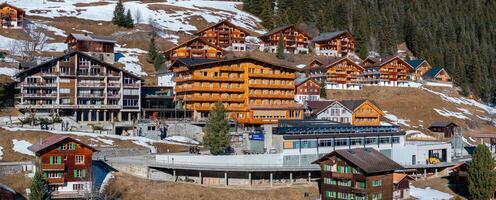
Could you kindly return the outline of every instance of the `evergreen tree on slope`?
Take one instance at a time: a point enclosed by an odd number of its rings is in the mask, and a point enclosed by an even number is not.
[[[479,144],[476,148],[473,157],[472,161],[469,166],[468,171],[468,190],[470,199],[474,199],[485,200],[492,198],[493,195],[496,188],[496,173],[494,170],[495,166],[495,162],[488,148],[484,144]]]
[[[229,126],[228,121],[226,118],[226,110],[224,106],[221,102],[216,102],[213,108],[210,112],[205,126],[203,130],[204,134],[203,138],[203,142],[204,146],[208,148],[212,154],[219,154],[223,152],[230,147],[230,143]]]

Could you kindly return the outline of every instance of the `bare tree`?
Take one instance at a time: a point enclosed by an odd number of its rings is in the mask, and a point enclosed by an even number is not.
[[[34,25],[28,25],[25,30],[25,31],[29,37],[25,40],[17,40],[11,43],[10,51],[14,54],[20,56],[27,61],[35,61],[36,53],[42,51],[46,44],[48,39],[42,28]]]
[[[141,14],[140,9],[137,9],[135,15],[136,24],[137,24],[141,23],[142,19],[142,15]]]

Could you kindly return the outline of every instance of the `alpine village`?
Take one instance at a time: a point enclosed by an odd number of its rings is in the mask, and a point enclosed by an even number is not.
[[[306,0],[180,1],[8,0],[0,3],[0,184],[0,200],[91,199],[158,199],[311,199],[384,200],[417,199],[424,200],[457,199],[496,200],[496,11],[496,1],[431,1],[423,0],[394,2],[343,0],[320,1]]]

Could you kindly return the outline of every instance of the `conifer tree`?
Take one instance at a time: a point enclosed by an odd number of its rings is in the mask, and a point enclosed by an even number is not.
[[[282,33],[279,33],[278,38],[278,43],[277,47],[276,56],[278,59],[283,59],[285,58],[284,51],[284,37]]]
[[[165,59],[163,55],[159,53],[155,56],[153,64],[156,70],[158,71],[162,65],[165,61]]]
[[[261,5],[260,9],[261,9],[260,13],[260,17],[262,20],[262,24],[265,28],[270,29],[274,28],[273,27],[273,19],[272,21],[273,15],[273,9],[272,0],[261,0]]]
[[[228,121],[226,118],[226,110],[224,106],[221,102],[216,102],[213,108],[210,112],[205,126],[203,130],[204,134],[203,138],[203,142],[204,146],[208,148],[212,154],[219,154],[223,152],[230,147],[230,141],[229,126]]]
[[[46,186],[46,182],[43,177],[40,171],[38,169],[34,176],[31,183],[30,190],[29,199],[32,200],[46,200],[50,199],[49,196],[49,194]]]
[[[112,20],[113,24],[120,26],[123,26],[125,23],[125,9],[123,5],[122,0],[119,0],[115,7],[113,14],[113,16]]]
[[[149,45],[147,56],[147,62],[150,63],[154,63],[156,58],[159,53],[158,53],[155,41],[155,36],[156,35],[152,34]]]
[[[468,190],[470,199],[477,199],[484,200],[492,198],[493,194],[496,189],[496,173],[494,170],[495,166],[495,162],[488,147],[480,143],[476,148],[473,157],[472,161],[469,166],[468,171]]]
[[[326,85],[325,80],[322,80],[320,84],[320,98],[325,99],[327,98],[326,87]]]
[[[134,27],[134,23],[131,13],[130,8],[129,10],[128,8],[127,13],[125,17],[125,22],[124,26],[127,28],[132,28]]]

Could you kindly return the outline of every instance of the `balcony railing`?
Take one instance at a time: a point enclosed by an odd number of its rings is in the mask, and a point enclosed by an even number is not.
[[[104,98],[104,95],[102,94],[78,94],[78,98]]]
[[[202,96],[186,95],[188,96],[184,96],[183,100],[186,101],[193,101],[212,102],[219,102],[217,101],[226,102],[244,102],[244,98],[232,97],[216,97]]]
[[[57,84],[55,83],[49,83],[41,82],[37,82],[35,83],[23,83],[22,86],[27,87],[57,87]]]
[[[295,74],[277,74],[255,73],[251,73],[247,75],[250,77],[264,78],[281,79],[293,79],[295,78]]]
[[[211,87],[205,86],[207,87],[193,86],[179,86],[177,87],[176,88],[176,92],[193,91],[203,91],[222,92],[244,92],[244,89],[242,88],[236,88],[218,87]]]
[[[57,178],[53,177],[49,178],[51,177],[47,178],[47,181],[49,185],[60,185],[65,183],[65,178],[63,177],[59,177]]]
[[[42,167],[43,171],[63,171],[65,168],[65,164],[61,163],[63,164],[43,164]]]
[[[141,85],[138,83],[130,83],[132,84],[128,83],[124,83],[123,86],[125,87],[129,87],[127,88],[131,87],[135,88],[133,87],[138,87]]]
[[[37,97],[41,98],[45,97],[48,98],[52,97],[56,97],[58,95],[55,93],[26,93],[28,94],[23,94],[23,97]]]
[[[285,99],[293,99],[294,97],[294,95],[292,94],[249,94],[249,97],[252,98],[268,98]]]
[[[95,83],[89,82],[80,82],[78,85],[78,87],[104,87],[105,85],[105,83],[101,82],[93,82]]]
[[[252,88],[262,88],[279,89],[295,89],[295,87],[294,85],[290,85],[286,84],[287,85],[281,84],[249,84],[249,87]]]

